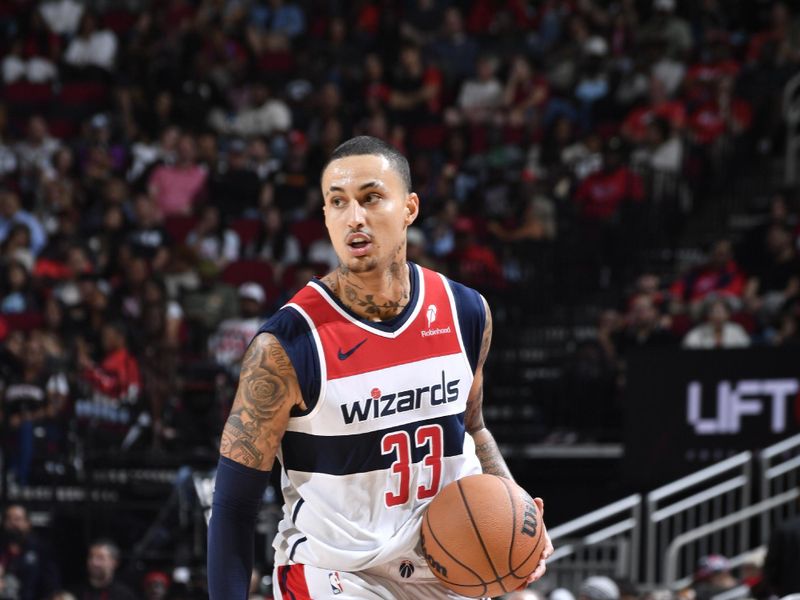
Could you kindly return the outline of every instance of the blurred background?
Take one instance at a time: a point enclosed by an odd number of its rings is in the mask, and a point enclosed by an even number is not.
[[[625,496],[637,534],[626,539],[624,556],[587,558],[571,575],[626,575],[632,585],[544,584],[539,595],[566,588],[591,600],[636,596],[668,581],[665,598],[675,591],[722,573],[742,584],[753,561],[758,582],[769,532],[795,513],[800,441],[755,455],[797,431],[800,424],[800,206],[796,173],[800,114],[800,12],[794,3],[769,0],[296,0],[5,0],[0,5],[0,349],[3,537],[0,553],[0,598],[69,598],[60,588],[90,599],[114,577],[119,588],[105,598],[204,598],[205,521],[221,429],[234,394],[240,358],[260,323],[309,280],[338,264],[322,221],[319,174],[330,151],[351,136],[365,134],[388,140],[408,156],[422,213],[409,234],[409,259],[479,289],[493,306],[494,345],[486,370],[486,418],[519,482],[547,500],[548,524],[574,536],[576,518]],[[674,535],[783,493],[783,501],[758,513],[759,529],[741,517],[735,548],[711,541],[683,559],[683,573],[661,570],[667,550],[655,530],[658,499],[635,496],[725,460],[744,471],[708,493],[709,510],[683,520]],[[259,520],[255,596],[268,593],[271,533],[279,516],[273,489]],[[771,489],[773,458],[787,458],[781,490]],[[779,588],[749,588],[744,596],[766,597]]]

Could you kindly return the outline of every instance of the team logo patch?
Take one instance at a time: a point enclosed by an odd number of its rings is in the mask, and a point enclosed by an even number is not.
[[[415,570],[413,563],[409,560],[403,560],[399,567],[400,576],[406,579],[411,577]]]
[[[343,587],[341,582],[340,577],[338,572],[329,572],[329,581],[333,595],[337,595],[343,593]]]

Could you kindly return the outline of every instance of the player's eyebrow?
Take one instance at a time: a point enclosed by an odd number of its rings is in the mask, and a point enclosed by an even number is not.
[[[381,181],[375,180],[361,185],[359,188],[359,191],[363,191],[364,189],[373,188],[380,188],[385,189],[384,185]]]
[[[381,181],[377,180],[373,180],[365,183],[358,187],[358,191],[362,191],[369,188],[373,188],[386,189],[386,187]],[[326,197],[333,192],[345,192],[344,188],[337,186],[331,186],[325,194]]]

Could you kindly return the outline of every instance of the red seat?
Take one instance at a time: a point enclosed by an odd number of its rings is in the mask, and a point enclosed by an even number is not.
[[[256,219],[249,219],[241,218],[233,220],[230,224],[230,228],[237,233],[240,239],[241,248],[244,248],[254,241],[259,233],[260,225],[260,220]]]
[[[41,326],[44,320],[43,315],[37,312],[24,312],[22,313],[10,313],[3,315],[8,330],[11,331],[15,330],[30,331]]]
[[[9,103],[16,104],[30,104],[43,105],[52,101],[54,96],[51,85],[44,83],[32,83],[25,81],[19,81],[7,85],[3,91],[3,96]]]
[[[166,218],[164,223],[164,227],[174,243],[179,244],[183,244],[188,234],[198,224],[198,218],[194,216],[173,215]]]
[[[327,234],[325,226],[323,222],[315,219],[307,219],[293,223],[290,228],[291,234],[296,238],[301,246],[303,253],[307,252],[311,244],[316,240],[325,238]]]
[[[271,264],[265,261],[254,259],[243,259],[228,264],[224,269],[220,277],[222,281],[233,286],[239,286],[244,283],[249,282],[254,282],[260,284],[264,289],[269,303],[274,300],[278,294],[278,289],[275,283],[274,272]]]
[[[59,99],[62,104],[73,106],[93,105],[98,106],[105,104],[109,98],[109,87],[103,83],[90,81],[78,81],[65,83],[62,88]]]

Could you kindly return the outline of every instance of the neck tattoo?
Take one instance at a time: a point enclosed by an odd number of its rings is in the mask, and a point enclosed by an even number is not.
[[[359,316],[375,321],[384,321],[396,317],[408,305],[410,297],[410,279],[407,265],[393,262],[387,271],[382,289],[376,290],[371,286],[367,287],[363,282],[356,278],[350,270],[345,267],[340,267],[337,271],[326,276],[322,280],[343,303],[346,307]]]

